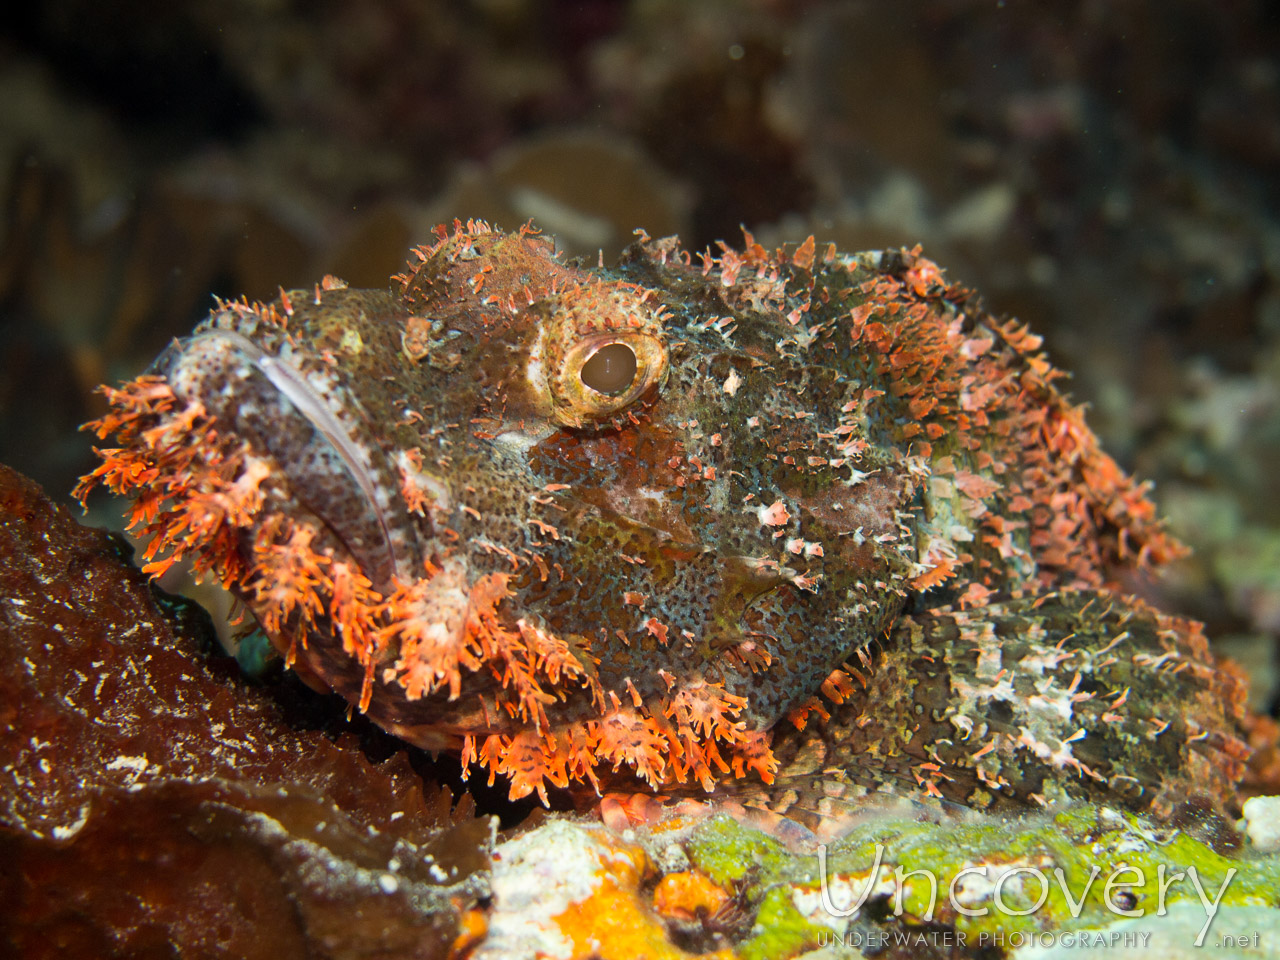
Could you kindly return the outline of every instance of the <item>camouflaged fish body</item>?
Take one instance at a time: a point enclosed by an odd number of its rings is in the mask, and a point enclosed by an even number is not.
[[[509,235],[474,222],[443,231],[384,292],[351,290],[335,279],[266,304],[225,303],[143,377],[109,393],[111,411],[94,427],[118,440],[80,492],[100,482],[135,499],[132,521],[150,535],[156,570],[186,553],[241,596],[287,659],[315,684],[334,688],[398,736],[510,778],[513,797],[628,771],[667,793],[685,783],[781,811],[821,811],[868,786],[896,784],[982,806],[1100,790],[1139,806],[1197,794],[1221,803],[1240,774],[1240,683],[1216,668],[1196,627],[1109,591],[1107,580],[1176,555],[1143,492],[1104,455],[1025,328],[995,322],[916,251],[845,255],[813,245],[769,253],[755,243],[693,258],[673,240],[640,239],[614,271],[564,263],[549,240],[528,229]]]

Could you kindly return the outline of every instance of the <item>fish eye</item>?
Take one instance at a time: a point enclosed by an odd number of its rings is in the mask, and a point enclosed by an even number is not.
[[[647,333],[634,331],[606,331],[582,336],[569,346],[553,363],[549,383],[555,419],[566,426],[587,427],[607,424],[626,409],[648,397],[664,381],[668,365],[666,348],[660,339]]]
[[[664,338],[665,311],[658,305],[647,302],[653,292],[629,283],[588,280],[533,305],[533,313],[540,318],[538,339],[529,371],[537,376],[530,381],[548,402],[547,415],[562,426],[587,430],[625,423],[632,407],[652,403],[667,377],[669,360]]]
[[[623,342],[613,342],[600,348],[590,355],[580,369],[579,376],[583,384],[593,390],[614,398],[627,392],[635,380],[638,364],[635,352]]]

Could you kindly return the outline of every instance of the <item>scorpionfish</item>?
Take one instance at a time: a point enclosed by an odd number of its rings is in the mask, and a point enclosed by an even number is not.
[[[224,302],[139,378],[107,393],[110,411],[88,427],[116,441],[76,492],[102,485],[129,498],[152,574],[185,557],[239,596],[290,666],[315,687],[337,691],[389,732],[426,749],[458,751],[465,769],[507,779],[513,799],[556,786],[598,791],[619,781],[666,795],[701,792],[817,824],[869,790],[938,797],[976,808],[1013,808],[1091,794],[1164,815],[1191,801],[1223,806],[1244,771],[1243,682],[1213,659],[1198,624],[1165,614],[1123,590],[1183,549],[1163,528],[1145,490],[1106,456],[1026,327],[996,320],[916,249],[847,254],[813,241],[769,252],[753,239],[699,254],[640,232],[616,269],[568,261],[531,225],[508,234],[481,222],[455,223],[418,250],[387,290],[355,290],[333,277],[265,303]]]

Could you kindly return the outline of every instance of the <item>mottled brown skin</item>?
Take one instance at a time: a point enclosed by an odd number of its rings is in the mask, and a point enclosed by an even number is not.
[[[512,781],[513,796],[581,782],[598,790],[609,771],[630,770],[666,794],[686,784],[802,818],[825,818],[860,788],[906,789],[975,805],[1043,803],[1090,791],[1167,812],[1171,795],[1226,802],[1241,771],[1241,685],[1215,667],[1196,625],[1163,616],[1108,586],[1115,577],[1177,555],[1142,490],[1103,454],[1025,329],[995,321],[914,250],[847,256],[807,243],[771,254],[753,242],[694,260],[674,239],[637,242],[614,271],[564,263],[537,233],[459,224],[419,251],[389,292],[349,290],[334,280],[267,305],[225,304],[143,378],[111,394],[114,409],[96,427],[121,441],[91,478],[138,499],[134,517],[165,551],[188,552],[243,597],[281,650],[315,683],[336,689],[389,730],[429,748],[448,748]]]
[[[748,806],[787,816],[819,834],[834,833],[858,810],[858,798],[878,789],[908,795],[924,793],[971,808],[1009,812],[1028,805],[1047,806],[1076,796],[1145,810],[1163,818],[1184,812],[1196,816],[1228,808],[1248,752],[1235,732],[1242,688],[1238,676],[1214,667],[1205,640],[1194,625],[1165,616],[1134,599],[1083,591],[1039,601],[1016,601],[966,613],[902,616],[877,652],[866,685],[815,727],[779,730],[772,744],[781,770],[768,792],[747,781],[722,785],[721,791]],[[1112,661],[1098,652],[1123,633],[1126,653]],[[1053,756],[1072,735],[1070,758]]]

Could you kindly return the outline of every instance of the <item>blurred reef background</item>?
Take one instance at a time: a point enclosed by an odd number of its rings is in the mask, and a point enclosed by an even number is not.
[[[1091,422],[1124,465],[1153,480],[1164,512],[1197,553],[1155,588],[1164,604],[1208,622],[1210,636],[1249,670],[1256,707],[1276,710],[1280,567],[1280,7],[1262,0],[1155,0],[827,2],[812,0],[374,0],[358,4],[261,0],[96,3],[50,0],[21,6],[0,27],[0,461],[29,474],[61,502],[90,463],[90,439],[76,427],[101,411],[95,385],[136,375],[172,337],[189,332],[217,295],[265,298],[333,272],[355,286],[381,286],[436,222],[475,216],[511,229],[532,217],[572,254],[613,259],[640,226],[656,237],[679,232],[693,248],[740,240],[743,225],[769,246],[814,234],[850,250],[919,244],[952,275],[983,292],[992,311],[1029,321],[1092,409]]]

